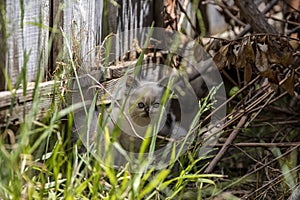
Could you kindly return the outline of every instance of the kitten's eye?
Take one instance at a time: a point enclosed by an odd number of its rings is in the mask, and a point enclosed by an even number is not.
[[[153,106],[154,108],[158,108],[160,105],[160,103],[154,103]]]
[[[138,108],[142,108],[141,109],[145,107],[145,104],[143,102],[139,102],[138,104]]]

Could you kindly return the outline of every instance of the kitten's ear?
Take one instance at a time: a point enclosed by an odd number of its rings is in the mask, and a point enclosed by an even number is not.
[[[126,87],[137,87],[141,84],[138,83],[140,82],[138,81],[134,78],[131,76],[127,76],[126,81]]]

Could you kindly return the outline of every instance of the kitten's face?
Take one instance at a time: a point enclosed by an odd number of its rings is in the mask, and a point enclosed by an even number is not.
[[[157,84],[154,84],[146,83],[144,84],[140,84],[136,87],[132,89],[134,89],[130,96],[129,103],[130,108],[129,110],[130,116],[133,121],[133,122],[142,127],[147,126],[151,123],[151,119],[153,120],[158,118],[160,113],[161,107],[161,99],[164,91],[162,87]]]

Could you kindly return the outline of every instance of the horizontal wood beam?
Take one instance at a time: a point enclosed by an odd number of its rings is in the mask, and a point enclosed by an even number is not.
[[[27,83],[26,93],[27,94],[23,95],[24,89],[22,88],[16,90],[8,91],[0,91],[0,127],[4,127],[8,124],[13,125],[17,125],[23,122],[26,115],[29,114],[33,104],[33,98],[35,87],[35,82]],[[36,119],[38,120],[43,118],[47,112],[49,112],[53,103],[57,105],[61,104],[61,99],[59,98],[59,94],[64,94],[66,86],[62,84],[66,81],[53,81],[44,82],[40,83],[37,91],[39,99],[39,111],[37,114]],[[137,61],[129,61],[119,65],[111,66],[106,73],[105,78],[109,80],[103,83],[103,84],[107,91],[113,91],[116,84],[117,85],[120,79],[125,73],[127,69],[135,65]],[[98,104],[109,104],[112,98],[106,95],[106,99],[99,99]],[[99,89],[101,95],[105,94],[103,90]],[[101,73],[99,68],[97,73]],[[68,80],[73,82],[75,80]]]
[[[35,88],[35,83],[29,83],[26,89],[26,93],[27,94],[23,95],[23,88],[17,89],[18,90],[6,91],[0,92],[0,127],[6,126],[8,124],[20,124],[23,120],[25,115],[29,113],[32,107],[33,103],[33,96]],[[51,81],[40,83],[38,88],[39,106],[39,111],[36,117],[37,119],[41,119],[49,110],[51,106],[53,99],[58,100],[58,93],[54,94],[54,89],[55,85],[59,84],[59,82]]]

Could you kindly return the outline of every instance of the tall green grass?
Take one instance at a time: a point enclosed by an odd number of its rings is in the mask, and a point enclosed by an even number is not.
[[[48,116],[40,122],[36,121],[30,116],[25,116],[24,120],[13,134],[16,140],[15,144],[11,145],[3,138],[0,139],[0,160],[1,168],[0,197],[4,199],[171,199],[188,196],[192,194],[193,199],[201,199],[201,188],[207,185],[214,185],[213,178],[221,177],[217,175],[202,174],[202,169],[197,168],[197,163],[205,158],[194,159],[190,152],[184,155],[185,162],[175,175],[171,167],[157,171],[153,168],[148,169],[140,173],[132,173],[127,165],[121,169],[115,169],[104,165],[87,152],[83,153],[79,153],[80,144],[76,144],[71,143],[73,123],[73,117],[72,112],[77,106],[70,106],[60,110],[60,106],[55,102]],[[39,112],[38,105],[33,107],[30,113]],[[9,126],[3,132],[12,131]],[[43,153],[37,154],[38,149]],[[36,93],[38,94],[38,87],[36,87]],[[34,101],[39,101],[38,96]]]
[[[158,171],[152,168],[143,171],[143,173],[132,173],[128,165],[123,168],[115,169],[104,165],[92,156],[89,151],[83,153],[79,153],[80,143],[71,143],[73,123],[73,116],[72,111],[82,105],[69,106],[61,110],[61,106],[57,102],[53,102],[51,110],[47,116],[41,121],[36,121],[31,113],[35,113],[39,112],[39,96],[37,95],[35,99],[36,106],[33,106],[30,113],[13,133],[16,141],[15,144],[10,144],[6,139],[1,137],[0,142],[0,164],[1,168],[0,173],[0,198],[7,199],[135,199],[171,199],[188,196],[192,194],[193,199],[201,199],[201,189],[207,185],[214,185],[213,178],[221,177],[217,175],[202,174],[203,170],[196,165],[204,158],[193,158],[192,152],[188,152],[181,157],[184,161],[176,173],[172,170],[172,166]],[[12,131],[9,126],[0,133]],[[38,94],[38,87],[35,87],[35,93]],[[24,73],[19,76],[23,80]],[[146,165],[141,161],[141,166]],[[57,86],[54,90],[59,90]]]
[[[34,90],[33,104],[30,110],[19,125],[13,128],[8,123],[5,128],[1,129],[0,146],[0,199],[130,199],[134,200],[143,199],[201,199],[214,193],[210,186],[216,188],[214,181],[220,175],[203,174],[203,169],[199,165],[206,157],[196,157],[197,148],[194,148],[181,156],[178,162],[178,166],[175,171],[173,165],[160,170],[150,167],[140,158],[141,173],[132,173],[129,165],[117,169],[109,167],[93,157],[90,151],[81,152],[82,144],[72,141],[73,135],[73,111],[83,105],[70,105],[62,108],[68,100],[66,93],[61,93],[59,82],[54,86],[53,90],[60,98],[60,102],[53,100],[49,113],[42,119],[37,121],[36,116],[39,111],[39,105],[42,100],[39,94],[39,85],[42,80],[44,66],[39,65],[39,69]],[[24,49],[25,61],[22,70],[15,85],[12,85],[8,75],[6,73],[6,82],[12,95],[11,112],[15,101],[15,90],[22,86],[24,95],[26,95],[27,83],[27,64],[30,54],[30,50]],[[78,83],[77,67],[74,61],[74,55],[70,43],[66,42],[69,57],[64,60],[65,68],[53,78],[59,80],[63,77],[70,77],[73,73]],[[149,144],[144,143],[143,150]],[[72,71],[64,70],[71,67]],[[54,41],[52,36],[50,41]],[[207,192],[202,192],[207,188]]]

